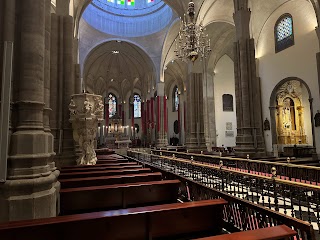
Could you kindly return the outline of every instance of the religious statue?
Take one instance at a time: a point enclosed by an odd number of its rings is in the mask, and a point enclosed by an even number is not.
[[[266,118],[264,122],[264,129],[265,131],[270,130],[270,123],[268,119]]]
[[[316,113],[314,118],[315,122],[315,127],[320,127],[320,113],[318,109],[317,113]]]

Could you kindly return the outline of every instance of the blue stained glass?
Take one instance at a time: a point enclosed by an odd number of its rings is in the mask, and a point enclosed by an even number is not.
[[[175,88],[174,97],[174,110],[177,111],[178,111],[179,105],[179,92],[178,87]]]
[[[134,103],[133,101],[134,107],[134,118],[140,118],[141,116],[141,99],[140,95],[136,94],[134,96]]]
[[[111,117],[115,115],[117,110],[117,101],[116,96],[111,93],[110,93],[108,97],[109,111],[109,117]]]
[[[276,29],[277,33],[277,41],[279,42],[289,37],[293,34],[293,25],[292,18],[289,16],[287,16],[282,19],[281,20],[278,24]]]

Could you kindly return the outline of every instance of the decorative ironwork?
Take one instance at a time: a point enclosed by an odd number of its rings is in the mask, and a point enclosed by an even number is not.
[[[242,230],[243,231],[284,224],[293,228],[299,233],[293,239],[298,239],[315,240],[315,235],[312,225],[297,219],[296,218],[311,222],[311,205],[317,212],[317,222],[319,225],[319,214],[318,207],[314,208],[314,204],[319,205],[319,192],[317,187],[309,187],[303,184],[287,183],[283,180],[276,178],[261,176],[254,176],[251,174],[239,172],[213,166],[209,167],[199,163],[184,159],[153,155],[145,153],[133,151],[128,151],[128,156],[150,167],[154,171],[161,171],[164,179],[178,179],[183,183],[185,187],[180,188],[180,193],[187,201],[193,201],[209,199],[222,198],[228,201],[228,205],[224,209],[223,214],[226,228],[229,232]],[[256,205],[258,194],[261,195],[263,206]],[[278,213],[280,206],[288,216]],[[290,203],[283,202],[284,197],[287,199],[291,199]],[[307,209],[306,214],[302,214],[302,208]]]

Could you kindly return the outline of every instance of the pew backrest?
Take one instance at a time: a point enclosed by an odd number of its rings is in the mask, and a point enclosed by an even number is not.
[[[290,239],[288,238],[293,237],[298,233],[285,225],[280,225],[278,226],[270,227],[253,230],[249,231],[237,232],[238,233],[225,234],[217,236],[208,237],[196,239],[199,240],[277,240]]]
[[[22,240],[66,240],[75,239],[80,240],[97,239],[101,240],[114,239],[130,240],[153,239],[176,239],[175,236],[190,235],[200,232],[208,232],[214,234],[220,233],[222,228],[222,214],[223,206],[228,203],[222,199],[217,199],[213,200],[208,200],[184,203],[177,203],[127,209],[63,216],[46,219],[40,219],[27,221],[11,222],[0,225],[0,233],[1,239]]]
[[[131,207],[151,205],[176,202],[178,197],[178,190],[181,183],[179,180],[165,180],[163,181],[156,181],[142,182],[123,184],[74,188],[61,189],[60,194],[60,209],[62,214],[80,213],[93,211],[117,209]]]
[[[155,181],[160,181],[162,178],[162,174],[158,172],[156,173],[145,173],[135,174],[117,175],[113,176],[97,177],[82,178],[68,179],[60,179],[61,189],[70,188],[84,187],[95,186],[107,185],[116,184],[121,184],[138,182]]]

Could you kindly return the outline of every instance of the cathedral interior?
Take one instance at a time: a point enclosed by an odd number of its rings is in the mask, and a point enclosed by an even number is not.
[[[223,235],[228,234],[235,239],[280,239],[320,239],[320,0],[72,0],[0,0],[0,239],[7,239],[136,239],[228,239]]]

